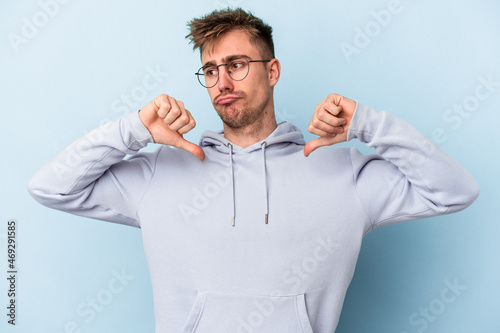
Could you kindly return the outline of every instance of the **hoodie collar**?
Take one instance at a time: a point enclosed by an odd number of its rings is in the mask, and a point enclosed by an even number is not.
[[[223,154],[227,154],[229,159],[229,163],[232,197],[232,226],[235,227],[236,215],[235,188],[234,181],[235,176],[234,172],[233,155],[250,153],[261,149],[262,161],[262,177],[264,193],[263,194],[264,218],[265,224],[268,224],[269,208],[269,194],[266,155],[266,150],[282,148],[290,144],[295,144],[304,145],[305,143],[303,136],[299,129],[290,123],[286,122],[282,122],[277,127],[267,138],[248,147],[244,148],[235,145],[225,138],[222,131],[217,132],[209,131],[204,132],[200,144],[201,148],[211,147]]]
[[[261,141],[257,142],[250,146],[245,148],[235,145],[225,138],[222,130],[217,132],[211,131],[206,131],[204,132],[200,141],[201,148],[210,147],[217,149],[219,152],[228,154],[230,153],[228,144],[232,144],[232,154],[247,153],[262,149],[262,144],[265,140],[267,149],[273,149],[278,148],[291,143],[302,145],[306,145],[302,134],[298,128],[289,122],[281,122],[277,127],[267,138]]]

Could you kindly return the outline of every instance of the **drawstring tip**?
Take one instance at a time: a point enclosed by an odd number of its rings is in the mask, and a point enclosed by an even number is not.
[[[265,214],[265,224],[268,224],[268,214]]]
[[[232,220],[232,225],[234,228],[235,224],[235,218],[233,215]]]

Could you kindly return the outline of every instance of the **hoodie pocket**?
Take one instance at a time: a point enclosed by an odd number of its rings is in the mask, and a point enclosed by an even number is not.
[[[247,333],[270,332],[305,333],[313,333],[306,310],[304,294],[285,296],[236,295],[223,294],[204,292],[199,292],[188,319],[181,333]]]

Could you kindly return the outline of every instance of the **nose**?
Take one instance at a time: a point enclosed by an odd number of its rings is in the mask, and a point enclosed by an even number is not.
[[[220,67],[219,68],[219,79],[217,84],[219,91],[223,92],[228,90],[231,91],[233,90],[233,81],[230,77],[227,70],[227,66],[222,66]]]

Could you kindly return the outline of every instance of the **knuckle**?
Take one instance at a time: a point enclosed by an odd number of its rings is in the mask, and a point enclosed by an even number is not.
[[[179,116],[181,113],[180,109],[176,107],[172,107],[170,111],[170,113],[171,113],[175,116]]]
[[[163,94],[159,96],[158,99],[161,105],[169,104],[169,96],[165,94]]]
[[[325,110],[323,109],[319,111],[317,116],[319,120],[326,121],[328,118],[330,114]]]
[[[308,129],[310,133],[317,135],[320,135],[321,136],[322,131],[318,128],[314,126],[310,125]]]
[[[162,101],[160,108],[162,109],[166,109],[164,110],[169,111],[171,108],[171,104],[167,101],[169,100],[164,100],[166,101]]]

